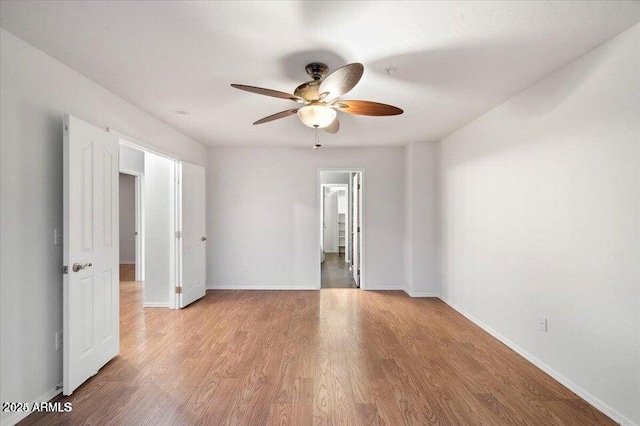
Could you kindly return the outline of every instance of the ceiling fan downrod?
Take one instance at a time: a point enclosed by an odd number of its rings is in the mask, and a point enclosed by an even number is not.
[[[328,67],[326,64],[318,62],[313,62],[305,66],[306,73],[313,79],[317,81],[323,79],[327,75],[328,71]]]

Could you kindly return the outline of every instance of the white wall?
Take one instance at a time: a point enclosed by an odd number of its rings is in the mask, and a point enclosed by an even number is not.
[[[120,157],[119,160],[119,167],[121,172],[137,174],[144,174],[144,152],[140,150],[129,147],[128,146],[120,145],[119,152]]]
[[[69,113],[103,128],[110,127],[131,135],[197,164],[205,165],[207,153],[204,147],[5,31],[0,29],[0,185],[0,337],[0,400],[5,401],[44,401],[56,393],[54,388],[62,381],[62,352],[54,349],[54,334],[62,329],[62,246],[53,246],[53,229],[62,229],[62,118],[64,113]],[[16,418],[2,412],[1,417],[3,424]]]
[[[214,148],[209,150],[208,179],[208,232],[211,236],[207,250],[208,260],[208,287],[216,288],[318,288],[320,281],[320,232],[318,168],[365,168],[364,178],[365,226],[364,244],[366,256],[364,273],[367,289],[402,288],[403,264],[403,173],[404,165],[403,148],[330,149],[244,148]],[[248,271],[243,271],[243,264],[248,264]]]
[[[135,264],[135,180],[134,176],[120,173],[119,178],[119,237],[120,253],[119,258],[121,264]]]
[[[572,63],[441,141],[441,193],[443,298],[523,351],[603,411],[626,424],[640,424],[640,25],[637,25]],[[540,315],[548,317],[548,333],[540,332],[537,322]]]
[[[345,214],[345,218],[346,220],[347,206],[347,187],[343,188],[337,192],[338,197],[337,202],[338,200],[338,204],[337,209],[339,214]]]
[[[349,184],[349,172],[321,171],[320,174],[320,184]]]
[[[432,142],[410,143],[405,149],[405,226],[404,233],[405,241],[404,274],[406,292],[412,296],[437,296],[439,292],[439,283],[437,257],[438,248],[437,215],[437,178],[438,144]]]
[[[145,217],[145,260],[144,307],[169,307],[170,289],[175,286],[175,266],[173,261],[175,249],[175,200],[173,196],[175,189],[175,162],[161,156],[146,152],[145,157],[144,213]]]

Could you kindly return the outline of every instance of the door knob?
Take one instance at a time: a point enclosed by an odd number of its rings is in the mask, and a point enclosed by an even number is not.
[[[91,264],[90,262],[83,265],[82,265],[78,263],[74,263],[72,267],[73,272],[79,272],[79,271],[87,268],[92,266],[92,262]]]
[[[203,242],[207,240],[207,238],[203,236],[201,239]]]

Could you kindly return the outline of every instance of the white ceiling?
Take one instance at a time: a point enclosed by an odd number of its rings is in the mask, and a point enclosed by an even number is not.
[[[439,140],[540,79],[640,21],[640,2],[591,1],[587,2],[301,2],[159,2],[125,1],[116,2],[2,1],[0,8],[0,26],[137,106],[205,145],[312,146],[315,133],[294,116],[253,127],[254,120],[298,105],[290,101],[256,95],[231,88],[230,83],[248,84],[289,92],[308,79],[303,66],[312,61],[325,61],[332,70],[349,62],[363,62],[366,71],[358,87],[342,98],[372,100],[399,106],[406,112],[396,117],[372,117],[340,115],[342,126],[338,135],[321,134],[323,146],[356,146],[401,145],[415,141]],[[191,114],[181,118],[175,113],[182,110]],[[384,72],[387,67],[395,69],[389,76]]]

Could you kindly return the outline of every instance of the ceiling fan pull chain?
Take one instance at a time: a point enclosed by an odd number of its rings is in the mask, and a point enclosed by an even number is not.
[[[319,128],[316,124],[315,129],[315,144],[313,148],[315,149],[319,149],[321,146],[320,142],[319,141],[319,135],[318,128]]]

